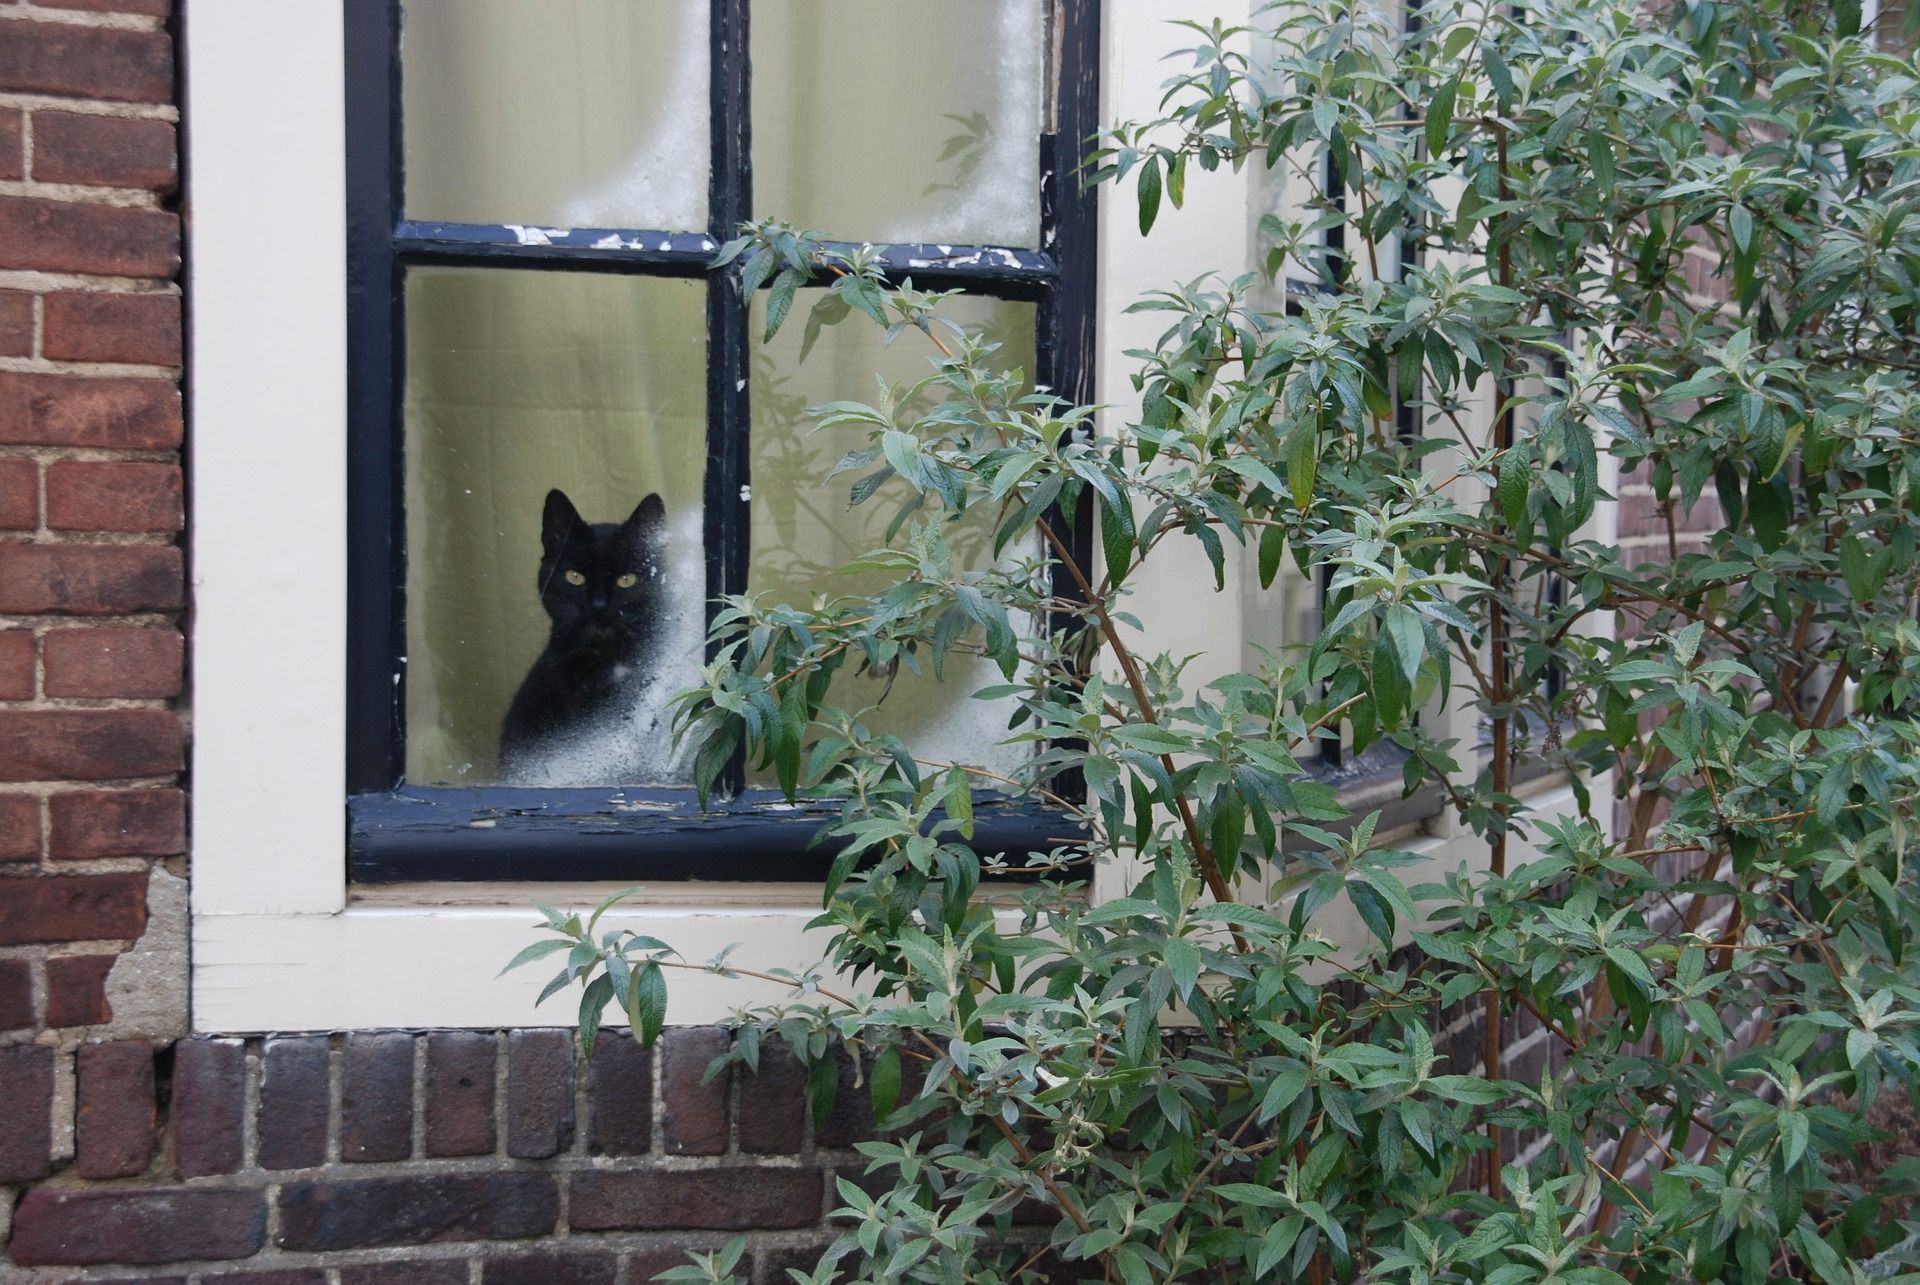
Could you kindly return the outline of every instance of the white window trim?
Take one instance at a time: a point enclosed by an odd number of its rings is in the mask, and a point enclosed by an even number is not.
[[[340,0],[197,0],[185,10],[190,249],[193,646],[192,1018],[195,1030],[226,1032],[571,1023],[575,1011],[563,996],[536,1010],[543,969],[495,977],[502,963],[534,937],[533,900],[590,906],[613,885],[404,885],[349,893],[345,837],[347,452],[344,59]],[[1123,350],[1150,342],[1158,323],[1121,310],[1147,290],[1251,257],[1251,207],[1245,176],[1217,175],[1197,187],[1185,210],[1164,212],[1150,243],[1136,232],[1129,191],[1101,204],[1097,402],[1123,409],[1133,402]],[[821,958],[826,934],[803,931],[818,909],[818,885],[673,884],[651,885],[604,922],[666,939],[696,964],[736,942],[735,964],[757,969],[803,967]],[[1133,0],[1104,9],[1102,75],[1107,117],[1153,114],[1165,68],[1158,58],[1183,36],[1167,22],[1192,13],[1192,0]],[[1148,650],[1212,653],[1214,667],[1237,666],[1245,627],[1238,594],[1190,594],[1194,579],[1211,577],[1194,550],[1194,566],[1164,559],[1142,578],[1181,608],[1160,614]],[[671,979],[673,1023],[712,1022],[744,1004],[781,998],[784,988],[687,971]],[[1484,848],[1444,824],[1411,846],[1443,865],[1484,864]],[[1122,860],[1096,873],[1095,897],[1118,895],[1139,873]],[[1571,801],[1565,786],[1542,782],[1530,803],[1551,812]],[[1249,0],[1209,0],[1207,13],[1244,17]]]

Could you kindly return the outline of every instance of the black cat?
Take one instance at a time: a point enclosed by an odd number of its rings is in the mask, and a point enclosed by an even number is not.
[[[597,785],[625,783],[596,777],[611,769],[597,761],[589,740],[611,745],[658,733],[655,727],[619,726],[636,718],[640,690],[655,676],[667,607],[664,563],[667,518],[659,495],[648,495],[622,524],[584,522],[565,493],[555,488],[545,497],[538,591],[552,623],[548,644],[527,673],[503,721],[500,743],[501,776],[512,784]]]

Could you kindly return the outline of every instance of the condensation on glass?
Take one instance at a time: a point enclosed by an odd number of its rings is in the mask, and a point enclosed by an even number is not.
[[[755,0],[751,20],[754,210],[838,240],[1035,247],[1040,228],[1039,159],[1049,46],[1047,0],[833,0]],[[903,69],[901,50],[921,50],[904,74],[883,75],[874,68]]]
[[[401,31],[406,216],[415,220],[525,226],[698,230],[707,227],[709,100],[709,0],[404,0]]]
[[[406,777],[413,784],[576,786],[685,784],[691,776],[666,737],[666,698],[696,679],[704,635],[705,289],[701,281],[493,269],[432,268],[409,273],[406,303],[408,346],[404,431],[407,536]],[[622,523],[652,493],[664,502],[665,547],[651,598],[661,627],[619,678],[620,692],[567,737],[502,772],[499,751],[507,708],[548,642],[552,624],[541,584],[545,498],[551,489],[563,490],[585,523]],[[597,645],[617,649],[626,641],[618,621],[608,621]]]
[[[849,489],[857,473],[825,478],[846,451],[869,444],[863,431],[853,426],[819,430],[805,408],[838,400],[877,401],[876,377],[906,385],[934,376],[937,351],[925,335],[910,330],[886,346],[883,331],[857,314],[821,332],[804,362],[800,358],[806,314],[821,291],[802,290],[789,321],[770,343],[755,346],[751,380],[753,494],[749,590],[766,601],[806,606],[823,599],[873,592],[892,582],[891,571],[839,571],[868,550],[902,543],[904,534],[889,542],[886,530],[911,490],[893,481],[860,506],[849,505]],[[1003,681],[996,666],[983,658],[956,653],[946,662],[943,681],[935,681],[923,656],[922,675],[858,673],[852,664],[841,670],[829,700],[851,711],[868,710],[867,726],[899,735],[919,757],[936,762],[962,762],[1009,775],[1033,753],[1030,744],[1001,745],[1013,703],[972,699],[971,692]],[[1035,310],[1032,304],[959,296],[942,306],[942,315],[1001,343],[994,365],[1027,372],[1031,383]],[[992,564],[993,515],[976,509],[941,532],[954,551],[954,567],[980,569]],[[938,390],[924,390],[905,403],[900,423],[933,406]],[[1002,554],[1007,563],[1037,556],[1037,548],[1025,541]],[[764,333],[757,307],[753,334]],[[771,772],[754,784],[773,784]],[[930,505],[920,521],[937,513]]]

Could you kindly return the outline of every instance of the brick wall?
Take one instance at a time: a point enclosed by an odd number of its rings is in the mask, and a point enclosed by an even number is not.
[[[710,1057],[727,1046],[722,1029],[674,1028],[654,1053],[619,1035],[601,1041],[590,1061],[581,1059],[571,1031],[368,1032],[247,1040],[194,1037],[160,1050],[141,1040],[85,1044],[76,1055],[75,1154],[57,1170],[49,1162],[56,1050],[28,1043],[0,1051],[0,1184],[20,1184],[1,1281],[140,1280],[388,1285],[639,1282],[743,1231],[752,1232],[757,1280],[785,1282],[784,1266],[811,1264],[831,1233],[823,1221],[835,1171],[856,1177],[865,1163],[850,1147],[867,1134],[870,1108],[847,1067],[833,1117],[816,1131],[806,1116],[803,1075],[782,1049],[769,1047],[760,1075],[701,1080]]]

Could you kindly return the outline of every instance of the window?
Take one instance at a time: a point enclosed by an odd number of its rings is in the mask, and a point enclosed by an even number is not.
[[[817,878],[831,854],[806,847],[815,827],[738,761],[717,812],[701,812],[668,733],[670,694],[696,680],[708,618],[719,596],[752,591],[804,601],[837,565],[883,539],[883,527],[819,487],[839,451],[805,431],[804,406],[870,393],[873,374],[921,375],[926,357],[848,326],[828,331],[802,362],[798,324],[763,345],[759,303],[743,307],[741,265],[710,266],[745,216],[776,216],[842,245],[885,244],[888,268],[921,284],[966,290],[954,313],[993,332],[1038,385],[1091,400],[1093,221],[1074,153],[1097,128],[1093,0],[991,0],[969,7],[963,30],[980,55],[918,66],[911,98],[882,94],[866,75],[952,19],[942,0],[860,0],[825,11],[793,0],[577,0],[539,7],[516,0],[350,0],[346,7],[350,409],[348,764],[351,875],[355,879]],[[942,757],[980,759],[1000,728],[967,700],[964,680],[944,686],[898,681],[875,717],[931,740]],[[994,810],[985,846],[1016,848],[1058,833],[1059,822],[1011,801]]]

